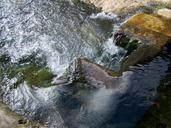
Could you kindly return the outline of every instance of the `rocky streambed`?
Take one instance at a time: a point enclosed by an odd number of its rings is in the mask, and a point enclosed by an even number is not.
[[[23,117],[20,117],[9,110],[3,109],[0,118],[0,128],[17,127],[37,127],[62,128],[128,128],[139,127],[170,128],[169,117],[170,95],[169,96],[170,76],[169,78],[171,61],[170,54],[171,20],[170,18],[169,1],[162,2],[158,3],[153,1],[133,2],[133,3],[141,3],[141,7],[137,6],[131,8],[129,12],[125,13],[122,9],[113,9],[118,3],[113,1],[89,1],[88,4],[80,1],[72,0],[0,0],[0,86],[1,100],[8,105],[11,110]],[[107,13],[101,11],[98,7],[105,7],[111,3],[112,14],[109,8]],[[0,104],[0,109],[7,106],[3,104]],[[89,3],[95,2],[95,5]],[[146,111],[150,106],[150,110]],[[121,10],[120,13],[116,10]]]

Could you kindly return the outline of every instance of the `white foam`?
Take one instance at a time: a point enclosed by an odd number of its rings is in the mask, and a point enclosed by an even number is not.
[[[108,13],[102,12],[96,14],[94,13],[90,15],[90,18],[95,19],[104,19],[102,20],[106,19],[111,20],[116,20],[118,16],[116,14],[112,13]]]
[[[113,38],[110,38],[103,44],[104,48],[105,52],[106,52],[112,55],[117,54],[120,50],[120,48],[119,47],[115,45]]]

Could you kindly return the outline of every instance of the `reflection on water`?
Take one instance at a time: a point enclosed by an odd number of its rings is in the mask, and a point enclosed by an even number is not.
[[[96,82],[97,86],[91,85],[85,85],[92,83],[77,82],[45,88],[39,88],[32,86],[28,86],[27,81],[21,82],[18,86],[14,88],[14,83],[16,83],[19,74],[13,74],[11,79],[5,71],[14,65],[17,68],[24,65],[30,65],[34,62],[41,67],[49,67],[58,78],[67,74],[68,67],[72,65],[75,58],[81,57],[85,57],[94,62],[111,69],[117,70],[120,62],[125,53],[124,49],[116,47],[113,40],[110,36],[113,28],[113,23],[117,17],[116,15],[100,13],[96,15],[96,11],[94,8],[90,8],[83,4],[78,3],[77,5],[70,4],[71,1],[63,0],[0,0],[0,58],[4,62],[0,62],[1,88],[1,97],[12,109],[26,117],[49,125],[49,127],[60,128],[64,127],[75,128],[132,128],[135,123],[155,96],[156,92],[156,88],[159,84],[160,81],[165,75],[171,59],[161,55],[155,58],[149,63],[142,65],[131,67],[130,71],[125,72],[121,77],[111,77],[101,74],[97,74],[96,78],[92,76],[91,80]],[[99,66],[95,67],[94,72],[98,71]],[[108,83],[104,80],[109,79]],[[104,76],[104,78],[100,78],[99,76]],[[110,83],[110,86],[106,84]]]

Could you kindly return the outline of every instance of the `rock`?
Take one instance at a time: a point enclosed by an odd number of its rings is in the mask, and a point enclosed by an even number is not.
[[[123,13],[127,13],[127,12],[131,10],[129,9],[141,7],[148,4],[150,2],[158,3],[159,2],[163,4],[171,4],[171,1],[169,0],[138,0],[140,1],[136,0],[81,0],[83,1],[89,4],[89,3],[93,3],[96,7],[101,8],[102,8],[103,11],[108,12],[113,12],[118,14]]]
[[[108,12],[113,12],[117,13],[122,11],[126,8],[128,8],[128,4],[130,5],[129,8],[136,5],[136,4],[140,4],[138,3],[134,0],[126,0],[128,1],[122,0],[118,1],[112,0],[84,0],[84,2],[90,3],[90,2],[94,4],[96,7],[101,8],[102,8],[103,11]]]
[[[106,88],[114,88],[121,84],[121,82],[119,78],[120,77],[116,77],[118,74],[113,71],[108,69],[104,67],[89,61],[90,60],[84,59],[79,59],[79,63],[81,63],[81,67],[78,68],[81,69],[81,73],[82,77],[80,77],[80,80],[77,80],[73,82],[77,84],[75,85],[79,85],[76,83],[86,83],[92,87],[97,88],[105,87]],[[85,84],[84,85],[85,87]]]
[[[167,20],[161,17],[159,17],[155,15],[151,15],[143,13],[140,13],[135,15],[129,19],[128,20],[122,27],[122,28],[127,29],[132,29],[127,31],[131,31],[129,32],[136,34],[135,32],[140,32],[137,35],[140,33],[140,35],[144,36],[145,35],[143,34],[148,34],[147,36],[146,38],[150,37],[155,35],[155,33],[151,35],[150,31],[149,34],[148,33],[148,30],[151,31],[159,33],[166,36],[171,37],[171,20]],[[136,30],[139,29],[138,31]],[[142,33],[141,31],[142,28]],[[134,28],[131,28],[132,27]],[[144,32],[145,31],[147,32]]]
[[[133,16],[125,22],[126,23],[122,25],[120,31],[119,29],[118,33],[123,33],[134,40],[133,46],[136,46],[137,49],[133,49],[128,52],[130,52],[128,56],[122,61],[122,65],[120,71],[120,73],[129,69],[129,66],[134,65],[139,62],[141,62],[149,58],[153,57],[158,54],[161,50],[161,49],[171,37],[171,21],[167,19],[155,15],[151,15],[143,13],[140,13]],[[122,46],[123,41],[120,41],[121,39],[117,42],[121,42],[119,43],[115,43],[119,46]],[[127,41],[128,44],[132,45],[130,41]],[[139,40],[139,42],[135,43],[136,40]]]
[[[11,79],[15,77],[17,78],[17,80],[14,84],[15,89],[16,88],[22,83],[25,81],[26,81],[29,86],[35,86],[40,88],[45,87],[53,86],[52,81],[55,76],[49,68],[45,67],[40,67],[36,65],[24,65],[20,67],[19,66],[17,67],[14,66],[10,67],[9,68],[7,71],[8,78]]]
[[[32,122],[28,121],[24,119],[20,116],[10,110],[4,103],[0,102],[0,128],[44,128],[46,127],[42,126],[39,124]]]
[[[159,9],[157,13],[159,15],[164,17],[168,19],[171,19],[171,9],[163,8],[165,9]]]

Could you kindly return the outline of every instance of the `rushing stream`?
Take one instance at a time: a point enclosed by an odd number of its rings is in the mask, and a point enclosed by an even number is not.
[[[74,4],[70,1],[64,0],[0,0],[0,72],[1,98],[5,103],[9,105],[11,109],[29,119],[34,120],[47,125],[51,128],[132,128],[150,104],[156,93],[156,89],[159,84],[161,79],[166,75],[171,59],[165,56],[167,50],[156,57],[149,62],[139,65],[131,67],[130,71],[124,72],[122,76],[117,78],[112,78],[118,82],[113,83],[113,88],[106,88],[107,85],[101,86],[97,88],[78,88],[75,83],[69,82],[68,78],[72,73],[71,68],[76,58],[86,58],[92,62],[113,70],[117,70],[122,59],[125,53],[123,49],[116,46],[111,35],[115,30],[114,24],[117,20],[117,16],[113,14],[98,13],[95,8],[79,3]],[[20,77],[20,72],[9,76],[9,70],[22,70],[19,68],[30,65],[38,65],[39,68],[48,69],[53,73],[54,77],[52,83],[55,83],[60,78],[67,77],[64,82],[52,86],[40,87],[30,86],[27,81],[22,81],[16,87],[16,82]]]

